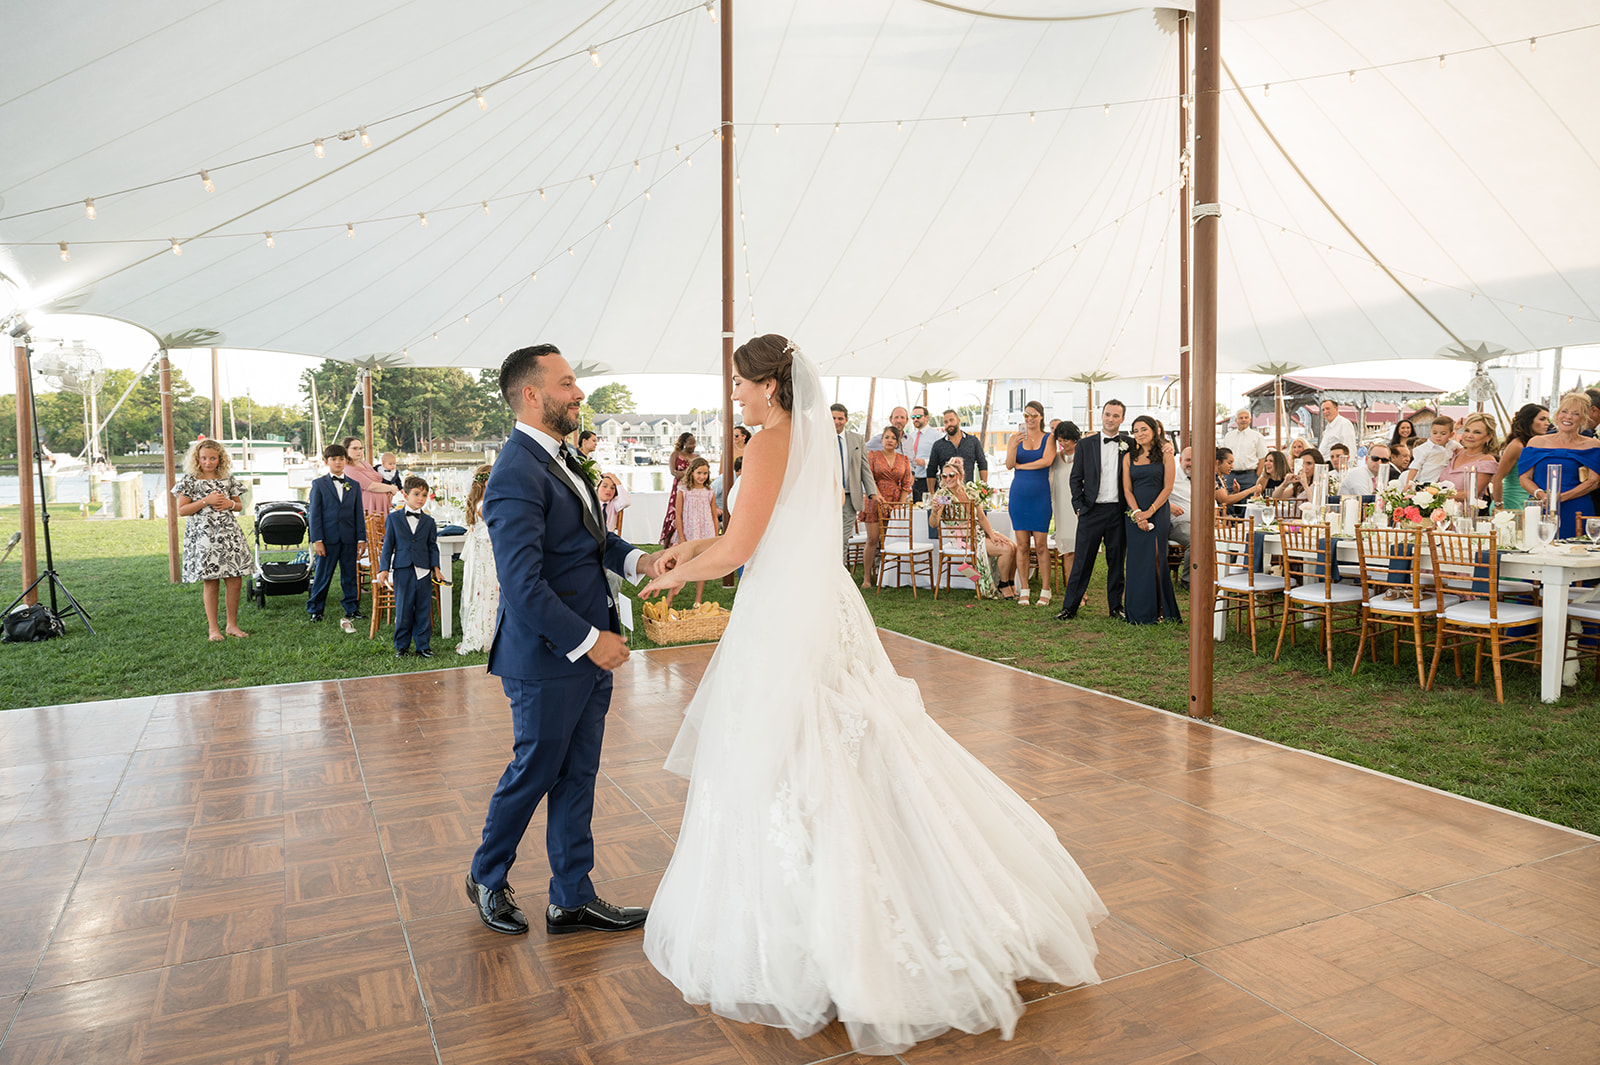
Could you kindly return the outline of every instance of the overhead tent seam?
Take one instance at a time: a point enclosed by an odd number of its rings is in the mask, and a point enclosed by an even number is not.
[[[1018,281],[1027,281],[1035,270],[1065,256],[1079,254],[1079,245],[1087,243],[1095,237],[1117,229],[1117,219],[1106,221],[1074,242],[1069,248],[1047,255],[1027,270],[1018,272],[986,288],[984,293],[978,293],[959,303],[949,305],[920,320],[917,324],[904,327],[855,345],[848,351],[841,349],[837,355],[820,357],[819,363],[826,363],[825,369],[831,370],[833,364],[846,357],[854,357],[857,352],[875,346],[880,342],[887,343],[898,337],[914,334],[930,323],[953,314],[960,314],[963,308],[980,300],[995,287],[1005,288]],[[1123,215],[1118,215],[1118,219],[1132,214],[1159,199],[1166,199],[1162,193],[1179,187],[1175,183],[1133,206]]]
[[[562,260],[562,251],[554,251],[543,261],[512,283],[497,290],[496,296],[486,297],[477,304],[467,308],[465,313],[470,314],[487,306],[500,295],[511,297],[524,291],[535,282],[538,271]],[[570,240],[565,253],[570,257],[575,257],[575,248],[607,229],[606,223],[600,222],[573,237],[563,237],[563,241]],[[700,144],[683,157],[680,166],[684,168],[692,167],[691,157],[711,144],[716,144],[714,133],[707,133]],[[423,334],[432,333],[436,334],[454,326],[458,316],[453,314],[447,319],[442,315],[435,320],[435,328],[421,330]],[[624,208],[643,204],[647,199],[645,190],[631,198],[624,204]],[[427,343],[424,337],[419,335],[406,346]]]
[[[1024,196],[1026,188],[1038,174],[1048,158],[1050,150],[1058,139],[1066,133],[1066,122],[1059,124],[1054,133],[1040,151],[1039,157],[1027,181],[1020,183],[1013,199],[1013,207]],[[959,177],[964,176],[981,151],[986,140],[993,130],[992,123],[982,132],[962,168]],[[893,280],[898,281],[910,265],[918,247],[926,240],[928,231],[939,218],[935,215],[895,275]],[[1105,57],[1112,37],[1115,31],[1113,30],[1104,36],[1089,68],[1090,74],[1097,68]],[[979,256],[989,248],[997,238],[1002,226],[997,225],[980,248],[975,250],[973,257],[974,264]],[[934,304],[948,303],[953,293],[962,283],[965,277],[955,277],[944,293]],[[863,313],[863,319],[877,312],[889,296],[888,285],[877,301]],[[969,340],[950,352],[952,356],[962,354],[973,341]],[[1127,130],[1124,135],[1122,147],[1126,147],[1133,138],[1133,130]],[[949,198],[954,192],[955,185],[951,184],[951,191],[940,204],[940,211],[949,202]],[[1120,150],[1115,153],[1117,158],[1123,159],[1125,168],[1129,165],[1124,152]],[[851,342],[861,332],[862,326],[858,324],[850,336]],[[1041,46],[1047,34],[1041,34],[1035,44],[1036,48]],[[1020,78],[1025,64],[1019,63],[1016,77]],[[990,321],[1004,309],[1003,304],[991,317]],[[969,277],[973,266],[969,264],[965,273]],[[1102,176],[1102,183],[1109,179],[1108,174]],[[907,147],[911,139],[907,137]],[[1017,84],[1015,78],[1011,85]],[[999,286],[988,286],[995,289]],[[1069,220],[1068,227],[1073,223]]]
[[[450,286],[459,294],[449,302],[450,311],[441,311],[429,326],[421,330],[409,341],[402,344],[402,352],[412,343],[421,343],[424,335],[444,330],[447,326],[459,322],[466,327],[465,317],[504,302],[503,297],[508,291],[514,300],[526,287],[522,282],[557,259],[561,245],[571,247],[611,223],[607,219],[586,230],[579,229],[575,220],[567,222],[565,230],[559,233],[544,261],[517,271],[516,284],[489,286],[495,295],[485,294],[474,303],[468,303],[473,292],[483,290],[482,279],[491,275],[503,263],[522,250],[515,248],[508,250],[498,262],[481,267],[478,280]],[[569,110],[565,122],[567,128],[599,123],[608,108],[618,108],[632,99],[623,97],[646,68],[645,63],[630,67],[627,84],[619,85],[613,90],[611,104],[603,102],[584,111]],[[476,247],[464,247],[455,261],[440,263],[433,276],[418,280],[411,296],[416,297],[434,289],[446,276],[454,276],[464,268],[463,262],[476,253]],[[597,166],[588,176],[567,183],[581,187],[581,180],[589,180],[593,188],[599,188],[597,175],[606,172]],[[648,202],[651,185],[627,201],[626,206]],[[632,163],[624,162],[611,169],[626,172]],[[531,198],[524,198],[523,207],[532,205]],[[350,339],[366,330],[362,328],[345,339]],[[536,235],[530,232],[530,240]]]
[[[1245,94],[1252,89],[1330,79],[1437,61],[1442,57],[1456,57],[1480,52],[1521,46],[1529,40],[1547,39],[1600,28],[1599,22],[1493,43],[1392,61],[1244,85],[1235,84],[1223,94]],[[846,125],[883,125],[901,123],[945,123],[982,118],[993,119],[1111,108],[1179,100],[1178,94],[1104,101],[1098,103],[1060,107],[891,119],[786,120],[776,124],[803,127]],[[169,184],[194,181],[200,174],[196,171],[0,217],[3,222],[57,210],[80,209],[91,199],[98,207],[100,201]],[[213,173],[279,155],[300,152],[313,147],[318,139],[354,140],[361,125],[260,154],[202,168]],[[474,89],[363,124],[369,128],[456,100],[457,105],[474,100]],[[478,88],[492,88],[513,78],[588,55],[587,48],[528,69],[515,71]],[[702,3],[688,9],[596,44],[607,45],[665,22],[705,10]],[[768,123],[744,123],[748,129]]]
[[[1431,286],[1465,294],[1470,298],[1481,296],[1499,306],[1516,306],[1521,309],[1577,320],[1600,322],[1600,315],[1590,314],[1580,315],[1575,312],[1528,304],[1524,301],[1494,294],[1482,288],[1469,288],[1457,285],[1398,266],[1390,266],[1394,273],[1418,280],[1424,287]],[[1246,207],[1224,199],[1223,206],[1234,208],[1235,212],[1269,226],[1278,226],[1281,235],[1294,236],[1314,245],[1322,245],[1333,254],[1345,256],[1378,269],[1380,264],[1368,256],[1351,250],[1331,245],[1324,238],[1320,238],[1253,211]]]
[[[1401,205],[1405,211],[1433,243],[1437,251],[1470,278],[1470,272],[1461,267],[1456,255],[1426,227],[1400,196],[1396,195],[1389,187],[1389,183],[1385,178],[1381,169],[1373,165],[1355,145],[1349,144],[1350,149],[1368,168],[1375,178],[1391,196],[1394,202]],[[1460,162],[1468,174],[1478,177],[1476,171],[1461,154],[1450,137],[1444,135],[1436,126],[1427,112],[1411,103],[1409,97],[1390,81],[1389,86],[1394,89],[1402,102],[1409,106],[1416,119],[1430,130],[1437,138],[1438,142]],[[1528,246],[1533,249],[1545,259],[1545,264],[1555,276],[1560,277],[1570,290],[1577,294],[1565,276],[1551,264],[1538,245],[1516,220],[1515,216],[1504,205],[1489,186],[1480,179],[1479,184],[1480,189],[1500,211],[1504,218],[1519,231],[1526,241]],[[1266,126],[1247,94],[1241,94],[1240,99],[1245,105],[1274,145],[1284,156],[1299,177],[1311,188],[1309,181],[1301,172],[1297,164],[1290,160],[1285,150]],[[1307,15],[1315,20],[1344,44],[1359,53],[1359,49],[1331,27],[1314,12],[1308,11]],[[1306,103],[1329,121],[1330,125],[1337,129],[1337,123],[1332,122],[1331,117],[1317,100],[1308,97]],[[1444,329],[1446,333],[1459,343],[1459,338],[1424,306],[1425,313]],[[1505,323],[1519,333],[1524,341],[1528,340],[1526,334],[1513,322],[1508,318]],[[1222,66],[1230,81],[1237,89],[1237,82],[1225,61]],[[1413,293],[1400,286],[1405,294],[1420,306],[1423,306]],[[1387,275],[1386,264],[1378,260],[1377,256],[1373,253],[1372,258]],[[1478,28],[1463,17],[1464,24],[1475,30]],[[1334,213],[1335,220],[1344,226],[1343,219]],[[1320,198],[1320,192],[1312,188],[1313,193]],[[1507,64],[1509,69],[1516,70],[1514,64]],[[1399,283],[1391,273],[1390,278],[1398,285]],[[1545,103],[1542,97],[1539,97],[1541,103]]]
[[[465,103],[474,101],[486,90],[574,59],[591,57],[591,48],[605,47],[685,16],[705,12],[704,2],[596,42],[579,50],[534,65],[524,64],[505,74],[466,90],[333,133],[320,136],[251,156],[200,168],[214,173],[281,155],[318,149],[328,139],[344,141],[356,139],[363,130],[400,120],[430,109],[450,105],[444,114]],[[94,203],[160,186],[195,180],[199,175],[198,170],[184,174],[9,215],[0,215],[1,222],[57,210],[82,208],[88,200]],[[557,39],[557,43],[570,37],[585,25],[596,19],[620,0],[609,0],[601,8]]]

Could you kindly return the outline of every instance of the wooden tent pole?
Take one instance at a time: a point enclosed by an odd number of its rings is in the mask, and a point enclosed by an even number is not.
[[[1182,177],[1179,196],[1180,304],[1180,396],[1181,442],[1186,446],[1191,443],[1191,310],[1190,304],[1191,250],[1189,218],[1192,199],[1192,181],[1187,171],[1181,169]],[[1181,11],[1178,16],[1179,30],[1179,96],[1178,123],[1180,168],[1185,166],[1190,148],[1189,123],[1190,64],[1189,49],[1189,14]]]
[[[38,580],[34,475],[33,463],[35,459],[32,411],[32,391],[26,342],[18,340],[14,345],[17,447],[19,485],[21,548],[21,583],[23,587],[33,586]],[[31,606],[37,604],[37,592],[28,592],[23,601]]]
[[[1209,488],[1215,481],[1215,422],[1219,199],[1220,0],[1196,0],[1196,48],[1195,137],[1193,228],[1195,305],[1192,364],[1195,384],[1194,395],[1193,485]],[[1191,521],[1190,628],[1190,715],[1201,719],[1213,716],[1213,700],[1215,567],[1214,563],[1215,529],[1212,506],[1200,505]],[[1192,500],[1198,504],[1205,493],[1197,489]]]
[[[373,395],[372,370],[368,368],[361,370],[363,385],[364,421],[364,440],[368,464],[372,464],[374,454]]]
[[[171,366],[169,354],[164,347],[160,353],[160,380],[161,418],[164,460],[167,539],[169,562],[169,581],[177,584],[181,578],[177,502],[173,492],[176,482],[176,446],[172,396]],[[213,428],[220,427],[220,406],[213,396]],[[216,349],[212,348],[214,361],[216,357]]]
[[[720,0],[720,117],[722,308],[721,329],[721,357],[723,409],[723,421],[720,469],[725,500],[734,484],[733,463],[734,408],[731,393],[732,389],[735,316],[735,245],[734,196],[735,174],[734,161],[732,0]],[[734,573],[723,577],[722,585],[729,588],[735,583]]]
[[[870,440],[871,434],[873,411],[875,402],[876,383],[877,379],[875,375],[870,379],[869,388],[869,395],[865,417],[864,428],[864,437]]]
[[[221,393],[219,367],[219,349],[213,346],[210,350],[211,356],[211,408],[210,435],[212,439],[223,439]]]

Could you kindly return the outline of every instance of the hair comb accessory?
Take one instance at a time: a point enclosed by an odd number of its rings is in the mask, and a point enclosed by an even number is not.
[[[475,484],[485,484],[489,478],[489,472],[480,472],[474,475],[473,482]]]

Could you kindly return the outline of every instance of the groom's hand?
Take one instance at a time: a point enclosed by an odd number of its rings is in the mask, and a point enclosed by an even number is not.
[[[630,654],[623,636],[610,632],[601,632],[586,655],[598,666],[608,671],[614,670],[627,661]]]

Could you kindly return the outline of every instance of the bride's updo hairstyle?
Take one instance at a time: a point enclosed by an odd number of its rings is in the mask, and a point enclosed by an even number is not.
[[[786,412],[793,412],[792,355],[793,347],[786,337],[775,334],[766,334],[754,338],[737,348],[733,354],[734,366],[739,375],[749,381],[760,383],[775,379],[774,402]]]

